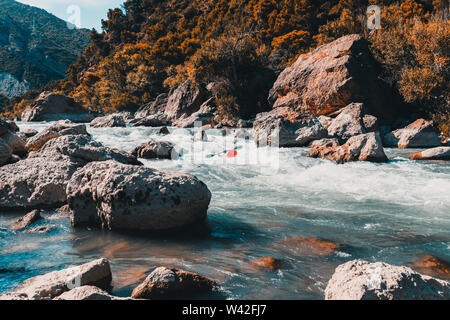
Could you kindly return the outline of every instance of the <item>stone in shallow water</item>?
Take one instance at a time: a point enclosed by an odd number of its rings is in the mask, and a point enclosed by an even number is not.
[[[281,259],[279,259],[271,257],[263,257],[249,263],[254,267],[259,268],[263,268],[268,269],[272,271],[280,269],[283,267],[284,261]]]
[[[42,218],[40,214],[40,210],[33,210],[21,218],[13,224],[10,228],[10,230],[16,231],[22,229],[26,228],[26,227],[31,225],[37,221],[41,220]]]
[[[176,172],[163,172],[140,166],[124,165],[115,161],[92,162],[75,173],[69,183],[67,189],[67,197],[71,212],[71,221],[73,226],[81,226],[86,225],[114,230],[167,231],[200,222],[206,219],[211,194],[206,185],[194,176]]]
[[[134,298],[149,299],[167,299],[188,298],[192,299],[195,295],[211,294],[217,285],[215,282],[198,274],[182,270],[172,269],[164,267],[158,267],[145,279],[146,280],[133,290],[132,297]]]
[[[410,157],[411,160],[450,160],[450,147],[435,147],[437,148],[433,148],[418,152],[413,153]]]
[[[70,290],[80,286],[92,285],[105,290],[109,290],[112,278],[109,261],[105,259],[99,259],[82,265],[58,271],[51,272],[46,274],[28,279],[21,283],[18,289],[4,295],[0,295],[0,300],[11,299],[15,297],[30,300],[47,300],[52,299]]]
[[[361,260],[353,260],[337,267],[325,290],[325,299],[328,300],[446,300],[450,299],[450,282],[444,281],[420,274],[407,267],[401,266],[395,266],[381,262],[372,263]]]
[[[74,300],[78,301],[85,300],[134,300],[130,298],[123,298],[110,295],[109,293],[97,287],[87,285],[85,286],[78,287],[64,293],[53,299],[54,300]]]

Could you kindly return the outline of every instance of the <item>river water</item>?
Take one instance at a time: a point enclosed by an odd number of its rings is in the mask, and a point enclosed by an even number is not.
[[[185,234],[152,237],[97,230],[71,228],[68,217],[64,214],[47,211],[39,224],[54,225],[54,229],[46,234],[25,234],[8,231],[8,227],[20,214],[0,213],[0,293],[9,291],[26,278],[104,257],[110,260],[113,272],[114,294],[125,296],[157,266],[170,266],[197,272],[221,283],[224,299],[323,299],[326,285],[337,265],[353,259],[364,259],[414,267],[416,261],[429,254],[450,262],[450,162],[410,161],[407,156],[415,150],[385,149],[390,161],[386,164],[356,162],[339,165],[327,160],[307,158],[307,148],[278,149],[257,148],[253,142],[244,138],[235,138],[233,132],[223,137],[221,130],[207,130],[208,142],[193,142],[193,130],[171,129],[171,134],[163,137],[156,135],[156,128],[88,128],[94,139],[108,146],[128,151],[151,138],[173,142],[181,156],[178,160],[141,160],[145,165],[156,169],[187,172],[198,176],[212,191],[212,199],[208,212],[208,220]],[[274,257],[283,261],[281,269],[273,270],[255,267],[254,261],[262,257]],[[30,128],[41,130],[49,125],[44,123],[17,123],[21,129]],[[228,150],[235,150],[236,157],[227,157]]]

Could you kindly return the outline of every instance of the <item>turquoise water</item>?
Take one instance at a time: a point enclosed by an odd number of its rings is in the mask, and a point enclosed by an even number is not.
[[[323,292],[336,266],[347,261],[358,258],[412,266],[415,261],[425,255],[432,255],[450,262],[450,162],[420,162],[407,160],[412,150],[386,149],[390,160],[386,165],[361,162],[338,165],[326,160],[306,158],[307,148],[279,149],[256,148],[252,141],[234,138],[233,133],[223,137],[220,130],[208,130],[208,143],[192,142],[192,130],[171,129],[171,136],[157,137],[153,128],[89,128],[94,139],[108,146],[128,151],[152,137],[172,141],[182,156],[179,160],[143,161],[145,165],[156,169],[189,172],[201,178],[213,193],[207,220],[189,233],[154,238],[105,231],[71,228],[67,215],[45,212],[43,224],[52,224],[56,228],[46,234],[23,234],[8,231],[8,227],[20,214],[0,213],[0,292],[10,291],[21,281],[32,276],[83,263],[102,256],[109,258],[113,269],[114,293],[125,296],[156,266],[172,266],[200,273],[220,283],[227,299],[323,299]],[[336,251],[323,253],[294,241],[296,237],[325,239],[339,246]],[[274,257],[284,260],[282,269],[273,271],[254,267],[251,263],[260,257]],[[222,151],[237,149],[237,158],[227,158]],[[44,128],[47,124],[18,124],[22,128]]]

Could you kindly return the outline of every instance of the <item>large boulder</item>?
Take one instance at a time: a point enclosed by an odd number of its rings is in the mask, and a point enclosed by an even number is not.
[[[187,80],[181,84],[177,87],[171,90],[168,97],[167,104],[164,111],[170,121],[174,121],[183,118],[188,117],[199,110],[201,105],[208,99],[208,91],[202,86],[195,85],[191,80]]]
[[[0,138],[0,166],[2,166],[8,163],[13,153],[11,148],[4,140]]]
[[[45,121],[51,121],[65,119],[69,119],[75,122],[88,122],[92,120],[93,116],[89,114],[87,110],[83,108],[71,98],[60,94],[46,91],[44,91],[28,106],[26,107],[21,116],[22,121],[28,122]]]
[[[96,118],[90,122],[90,126],[94,128],[117,127],[126,127],[126,119],[124,119],[123,115],[119,114],[112,114],[105,116]]]
[[[337,267],[325,290],[325,299],[328,300],[450,300],[450,282],[441,280],[420,274],[407,267],[401,266],[395,266],[381,262],[372,263],[361,260],[353,260]]]
[[[394,99],[392,91],[379,79],[380,69],[369,50],[367,41],[357,34],[342,37],[328,44],[321,46],[309,53],[300,55],[296,62],[281,73],[269,93],[269,102],[276,108],[285,106],[293,109],[318,115],[329,114],[354,102],[361,102],[366,104],[371,114],[378,116],[393,117],[392,103]]]
[[[440,138],[440,134],[437,128],[435,128],[432,121],[428,121],[423,119],[419,119],[401,129],[398,129],[387,134],[383,136],[383,140],[384,146],[388,147],[409,148],[430,148],[437,147],[442,145]]]
[[[327,137],[327,131],[315,116],[311,115],[300,115],[285,108],[279,108],[266,113],[259,114],[253,124],[252,134],[257,145],[261,146],[298,147],[306,146],[312,141]]]
[[[28,139],[25,146],[28,151],[37,151],[41,149],[44,144],[53,139],[66,135],[84,135],[89,136],[89,135],[84,124],[76,124],[69,120],[61,120],[54,123],[50,126],[33,136]]]
[[[167,231],[202,221],[206,218],[211,195],[206,185],[194,176],[182,173],[157,171],[149,168],[122,164],[115,161],[92,162],[76,172],[72,177],[67,187],[67,198],[71,213],[71,220],[73,227],[86,225],[114,230]]]
[[[86,286],[94,286],[104,290],[109,290],[111,285],[112,277],[110,266],[107,259],[102,258],[79,266],[52,272],[31,278],[26,280],[20,284],[19,288],[5,295],[0,295],[0,300],[13,298],[14,296],[29,300],[49,300],[57,297],[64,293],[69,291],[77,287]]]
[[[99,143],[92,141],[90,137],[85,135],[70,135],[58,137],[47,142],[38,152],[31,152],[27,158],[12,164],[0,167],[0,209],[23,210],[39,208],[58,208],[66,202],[66,186],[72,175],[77,169],[92,161],[103,161],[111,159],[130,164],[140,164],[136,158],[125,152],[105,147]]]
[[[433,148],[418,152],[413,153],[410,157],[411,160],[450,160],[450,147],[435,147],[437,148]]]
[[[173,144],[167,141],[158,141],[151,139],[147,142],[135,148],[135,149],[130,153],[138,158],[149,159],[174,159],[178,158],[178,154],[175,150]]]
[[[145,279],[146,280],[133,290],[132,297],[140,299],[176,299],[187,298],[191,299],[196,296],[207,295],[212,293],[217,286],[215,282],[198,274],[182,270],[172,269],[164,267],[158,267]]]
[[[377,130],[377,118],[367,113],[367,109],[363,103],[353,103],[340,110],[339,116],[332,120],[327,129],[329,135],[338,139],[340,143],[345,143],[350,137],[375,131]]]
[[[369,133],[367,134],[363,134],[351,137],[345,144],[339,145],[337,139],[324,139],[320,141],[317,141],[311,144],[311,149],[308,156],[315,158],[322,158],[332,160],[341,163],[353,161],[387,162],[388,160],[383,148],[380,137],[378,133]]]

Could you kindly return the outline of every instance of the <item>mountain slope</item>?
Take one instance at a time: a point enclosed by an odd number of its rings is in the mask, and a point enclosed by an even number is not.
[[[68,66],[75,61],[89,43],[89,31],[84,29],[69,29],[66,22],[50,14],[44,10],[22,4],[12,0],[0,0],[0,92],[7,96],[12,97],[22,94],[29,89],[38,89],[52,80],[64,78]]]

